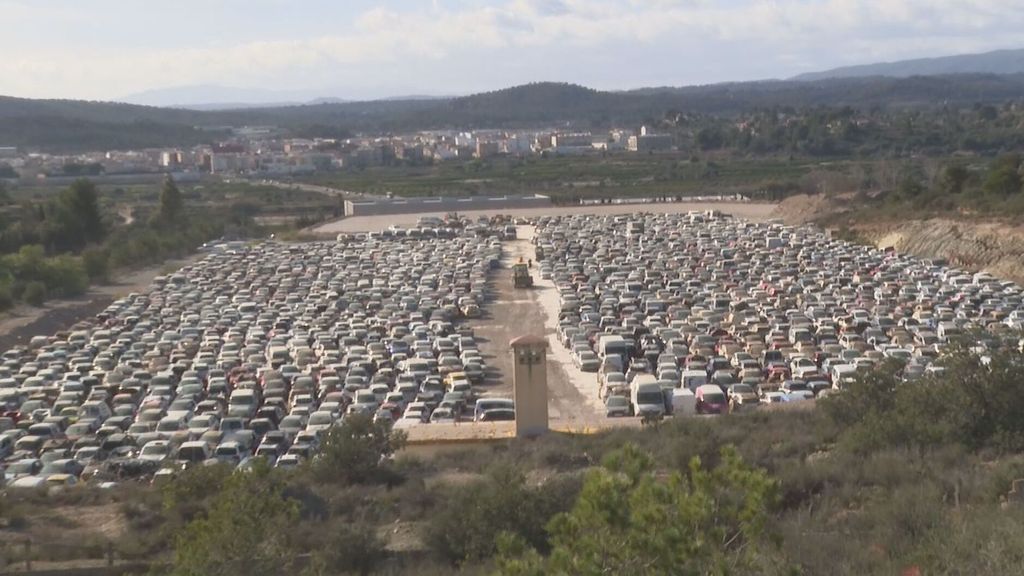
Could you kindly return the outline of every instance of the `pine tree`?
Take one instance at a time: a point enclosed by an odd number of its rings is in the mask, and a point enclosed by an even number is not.
[[[165,180],[159,199],[159,220],[164,223],[172,223],[177,221],[180,217],[183,211],[184,207],[183,199],[179,189],[171,176],[168,176]]]

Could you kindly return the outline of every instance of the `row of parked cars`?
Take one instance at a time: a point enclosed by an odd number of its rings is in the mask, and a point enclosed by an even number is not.
[[[871,369],[888,358],[901,362],[905,380],[943,369],[935,361],[951,340],[977,331],[1019,331],[1024,315],[1021,287],[983,273],[970,274],[939,261],[929,261],[836,240],[820,228],[746,222],[711,213],[608,216],[579,215],[539,218],[535,239],[542,278],[554,281],[560,295],[559,337],[581,371],[595,373],[610,417],[678,411],[709,414],[745,409],[767,403],[811,400],[842,389],[859,371]]]
[[[128,478],[167,478],[185,466],[222,463],[243,468],[259,457],[285,469],[315,457],[327,431],[355,413],[402,427],[466,420],[514,420],[513,401],[489,396],[484,388],[487,366],[473,333],[462,320],[480,315],[488,300],[491,270],[498,266],[502,251],[500,239],[486,239],[456,230],[435,234],[347,237],[336,243],[285,244],[270,242],[249,245],[234,243],[209,246],[204,259],[156,281],[147,292],[118,299],[94,319],[2,353],[0,368],[0,456],[6,483],[15,486],[69,485],[85,479],[110,482]]]

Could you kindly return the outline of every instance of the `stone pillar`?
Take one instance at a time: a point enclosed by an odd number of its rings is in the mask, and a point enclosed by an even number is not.
[[[546,376],[546,359],[547,343],[545,339],[535,336],[523,336],[510,341],[513,357],[514,396],[516,416],[516,437],[529,437],[541,435],[548,431],[548,392]]]

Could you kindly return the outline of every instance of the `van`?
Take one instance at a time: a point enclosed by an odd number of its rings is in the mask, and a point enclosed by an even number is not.
[[[681,378],[681,387],[694,392],[701,386],[706,385],[708,382],[707,372],[700,370],[683,370]]]
[[[832,388],[838,390],[842,389],[845,385],[850,383],[855,380],[857,370],[856,365],[850,364],[837,364],[831,367],[829,374],[832,384]]]
[[[190,465],[199,464],[210,458],[211,452],[209,445],[203,441],[190,441],[182,444],[178,451],[176,460],[179,464],[186,465]]]
[[[636,376],[630,386],[631,401],[633,405],[634,414],[638,416],[663,416],[665,412],[665,398],[660,384],[653,375],[643,374]]]
[[[621,336],[612,334],[601,334],[598,339],[598,355],[602,360],[613,355],[623,358],[629,358],[631,349],[631,342]]]
[[[670,407],[672,415],[682,417],[696,415],[696,396],[689,388],[675,388],[672,392]]]
[[[696,412],[699,414],[725,414],[728,410],[728,403],[726,395],[719,386],[706,384],[698,387],[695,392],[696,400]]]
[[[237,389],[231,394],[227,411],[229,416],[236,416],[244,418],[251,418],[255,412],[259,403],[254,389]]]

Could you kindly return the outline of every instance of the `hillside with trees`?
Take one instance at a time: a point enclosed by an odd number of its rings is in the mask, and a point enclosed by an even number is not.
[[[957,75],[904,78],[857,78],[804,82],[784,81],[733,83],[676,88],[665,87],[616,92],[598,91],[571,84],[538,83],[464,97],[430,100],[396,100],[314,104],[310,105],[203,112],[113,103],[0,98],[0,145],[59,151],[186,145],[223,138],[225,126],[270,125],[281,127],[296,136],[325,135],[344,137],[353,133],[378,133],[441,129],[553,127],[594,130],[656,121],[671,113],[694,114],[728,118],[762,109],[785,107],[796,109],[850,107],[868,112],[910,110],[923,112],[957,110],[978,105],[999,105],[1024,99],[1024,75]]]

